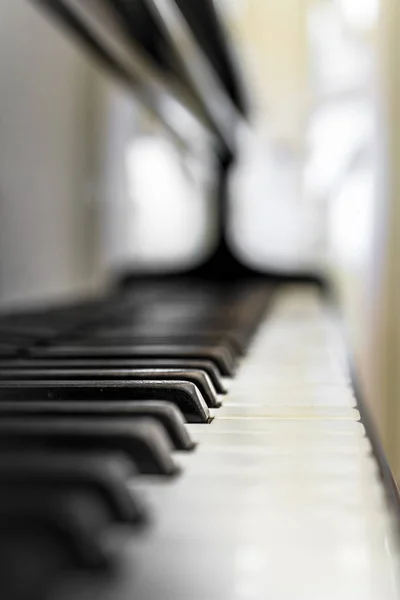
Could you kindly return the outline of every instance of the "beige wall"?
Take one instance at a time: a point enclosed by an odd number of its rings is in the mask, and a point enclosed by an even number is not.
[[[370,256],[368,286],[370,312],[366,320],[368,335],[368,361],[366,365],[366,377],[370,384],[371,398],[384,441],[396,478],[400,481],[400,261],[400,44],[400,6],[396,0],[381,0],[381,15],[378,32],[378,59],[379,75],[377,89],[378,121],[377,125],[378,173],[376,184],[375,232],[373,251]]]
[[[272,135],[296,145],[302,143],[307,115],[308,73],[307,10],[308,0],[250,0],[240,3],[241,9],[232,14],[237,39],[243,46],[250,72],[248,76],[249,84],[254,87],[256,103],[260,109],[260,118],[267,123]]]
[[[371,209],[368,205],[372,200],[372,226],[368,243],[351,257],[336,256],[332,264],[332,271],[337,287],[347,334],[361,382],[363,393],[377,426],[395,477],[400,481],[400,269],[400,44],[400,6],[397,0],[380,0],[380,16],[375,34],[371,39],[375,45],[376,70],[371,92],[376,118],[376,127],[371,150],[371,164],[365,168],[373,171],[365,175],[371,179],[373,189],[367,190],[368,198],[358,214],[358,220],[354,222],[354,237],[362,235],[359,228],[364,218],[363,211]],[[361,168],[351,169],[344,184],[351,186],[354,179],[359,177]],[[352,210],[350,194],[348,211],[351,215]]]

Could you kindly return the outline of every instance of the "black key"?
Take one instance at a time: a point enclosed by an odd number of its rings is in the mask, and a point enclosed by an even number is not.
[[[3,358],[9,358],[14,357],[18,355],[19,348],[15,345],[11,343],[4,342],[0,342],[0,357]]]
[[[26,401],[51,401],[55,400],[72,401],[109,401],[162,400],[169,401],[178,406],[189,422],[209,422],[211,418],[209,410],[203,398],[197,388],[193,383],[182,381],[175,381],[167,384],[162,381],[130,381],[126,382],[112,381],[81,381],[77,382],[65,381],[46,381],[32,380],[19,382],[6,380],[0,382],[0,402],[5,400]]]
[[[92,419],[106,419],[108,423],[114,418],[121,418],[127,424],[132,420],[151,418],[162,424],[175,449],[180,450],[191,450],[196,446],[187,428],[181,412],[176,406],[168,402],[158,401],[114,402],[70,402],[61,402],[57,401],[47,402],[30,401],[30,402],[18,401],[20,402],[0,402],[0,417],[20,416],[42,420],[49,418],[64,417],[81,419],[83,416]]]
[[[196,323],[174,321],[170,322],[156,322],[142,319],[141,321],[133,324],[127,323],[114,324],[104,321],[95,326],[89,326],[71,336],[71,338],[80,336],[90,338],[108,339],[112,338],[116,339],[143,338],[152,340],[158,338],[170,339],[174,343],[186,342],[188,338],[194,340],[198,340],[202,344],[211,345],[219,342],[225,340],[232,344],[235,349],[240,350],[242,335],[236,329],[234,325],[231,327],[219,327],[214,323],[207,324],[203,322],[201,327]]]
[[[44,327],[40,325],[35,325],[33,321],[30,324],[26,323],[13,322],[13,320],[0,322],[0,335],[1,337],[10,335],[18,337],[18,336],[22,339],[32,339],[47,340],[56,336],[58,330],[48,327]]]
[[[102,504],[96,501],[92,496],[81,492],[49,490],[41,490],[28,484],[23,486],[0,486],[0,550],[3,563],[13,541],[18,534],[33,535],[36,541],[35,553],[39,551],[39,541],[45,535],[51,543],[47,546],[49,554],[62,549],[70,566],[87,569],[94,569],[109,567],[111,557],[104,544],[104,537],[110,523]],[[15,570],[19,571],[20,561],[13,565]],[[40,562],[46,561],[46,556],[38,557]],[[23,553],[24,548],[21,544],[19,554]],[[14,560],[18,560],[18,549]]]
[[[172,458],[171,453],[172,447],[163,429],[157,422],[150,419],[143,419],[137,422],[125,423],[122,419],[111,422],[101,422],[95,419],[56,419],[39,422],[33,420],[3,419],[0,423],[0,452],[16,450],[48,450],[79,451],[86,452],[91,451],[102,452],[106,451],[119,452],[126,454],[142,474],[172,475],[178,472],[178,468]]]
[[[158,358],[166,358],[203,359],[211,361],[217,366],[222,375],[229,376],[233,376],[235,371],[235,362],[231,353],[226,347],[220,346],[204,346],[166,345],[159,345],[115,346],[86,346],[77,345],[62,345],[32,348],[29,351],[29,355],[33,357],[48,358],[57,358],[61,359],[70,358],[80,358],[84,359],[93,358],[105,358],[109,359],[116,358]]]
[[[110,512],[110,519],[117,522],[139,524],[145,520],[145,514],[143,505],[127,487],[127,479],[133,475],[132,466],[123,456],[71,454],[59,454],[55,455],[31,452],[12,453],[0,454],[0,486],[12,487],[16,489],[29,485],[35,488],[49,491],[54,490],[82,490],[99,497]]]
[[[43,359],[32,357],[29,359],[0,359],[0,372],[9,369],[77,369],[81,370],[88,369],[100,369],[106,371],[116,369],[163,369],[200,370],[205,372],[211,381],[217,393],[225,395],[226,391],[222,379],[217,367],[211,361],[203,360],[179,359],[169,358],[159,359],[155,358],[143,359],[109,359],[105,358],[89,359],[66,359],[64,360],[55,358]],[[107,373],[103,379],[107,379]]]
[[[206,373],[197,370],[161,369],[111,369],[106,371],[99,369],[81,369],[77,370],[71,369],[21,369],[17,371],[0,368],[0,380],[60,380],[77,381],[81,380],[92,381],[102,380],[113,381],[133,381],[137,380],[162,381],[168,386],[173,381],[189,381],[196,385],[203,397],[207,405],[214,408],[220,406],[217,396]]]
[[[62,344],[77,344],[85,346],[135,346],[142,345],[163,346],[167,345],[192,346],[204,346],[208,347],[219,346],[224,347],[230,352],[232,356],[236,357],[242,355],[240,344],[235,341],[234,336],[209,333],[193,333],[189,331],[182,333],[172,332],[171,334],[163,335],[156,335],[151,333],[139,335],[130,334],[128,330],[121,330],[114,335],[109,330],[106,336],[107,330],[103,330],[101,335],[94,331],[82,333],[81,331],[73,335],[62,336]]]

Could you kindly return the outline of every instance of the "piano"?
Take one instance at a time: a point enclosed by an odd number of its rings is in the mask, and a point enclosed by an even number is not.
[[[259,600],[272,597],[281,600],[394,600],[399,598],[399,493],[370,413],[359,392],[339,314],[327,276],[309,270],[259,271],[244,264],[233,252],[229,238],[229,180],[237,151],[237,131],[247,123],[248,99],[241,74],[213,0],[85,0],[38,0],[35,4],[142,101],[175,143],[194,153],[198,144],[206,146],[218,173],[215,247],[201,264],[178,273],[156,275],[126,270],[108,293],[68,304],[4,311],[0,318],[0,587],[3,600]]]

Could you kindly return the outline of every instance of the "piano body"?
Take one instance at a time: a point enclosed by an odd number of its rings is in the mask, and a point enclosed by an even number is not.
[[[9,4],[9,16],[26,10],[36,24],[47,14],[66,31],[62,51],[72,73],[76,67],[72,38],[99,62],[149,111],[148,130],[164,131],[166,141],[208,171],[214,238],[198,262],[171,272],[135,271],[125,263],[111,282],[97,274],[100,250],[81,263],[71,260],[70,273],[78,272],[69,303],[56,297],[63,285],[36,290],[28,299],[32,306],[17,306],[18,278],[0,317],[0,589],[3,600],[39,598],[57,600],[241,600],[276,599],[394,600],[400,597],[398,574],[399,494],[369,408],[359,390],[346,337],[330,281],[320,270],[301,267],[262,270],[246,264],[233,250],[229,230],[231,216],[230,185],[249,111],[249,99],[234,54],[212,0],[40,0],[27,8],[20,2]],[[50,249],[55,240],[62,245],[73,232],[72,214],[63,211],[46,188],[41,211],[49,211],[50,230],[41,250],[47,268],[60,268]],[[78,258],[97,221],[90,201],[83,207],[76,251]],[[69,91],[44,43],[38,57],[54,75],[54,105]],[[67,196],[76,184],[66,176],[73,171],[72,156],[86,168],[91,166],[84,149],[70,146],[63,169]],[[24,269],[18,262],[18,243],[5,232],[1,246],[7,268]],[[44,164],[40,173],[21,173],[21,181],[31,183],[33,194],[42,194]],[[21,234],[31,235],[29,199],[25,196],[19,210],[26,213]],[[42,133],[48,157],[59,129]],[[24,150],[38,168],[34,146],[28,138]],[[4,125],[10,150],[15,122]],[[77,300],[83,281],[92,296]],[[27,90],[34,84],[27,70],[21,78]],[[54,302],[38,305],[40,291]],[[51,36],[62,38],[61,30],[51,26]],[[57,174],[57,159],[47,166]],[[118,188],[119,171],[111,176]],[[77,110],[76,97],[67,110]],[[112,220],[113,204],[105,208]]]

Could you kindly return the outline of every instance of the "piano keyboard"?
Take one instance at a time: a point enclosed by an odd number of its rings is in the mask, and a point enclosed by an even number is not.
[[[3,319],[0,325],[4,340],[0,369],[0,518],[4,531],[0,543],[7,556],[0,569],[11,598],[27,598],[46,590],[46,598],[73,600],[259,600],[269,598],[284,600],[392,600],[400,598],[396,508],[361,417],[348,369],[346,353],[336,318],[317,288],[299,285],[274,291],[264,284],[205,289],[159,284],[92,306]]]

